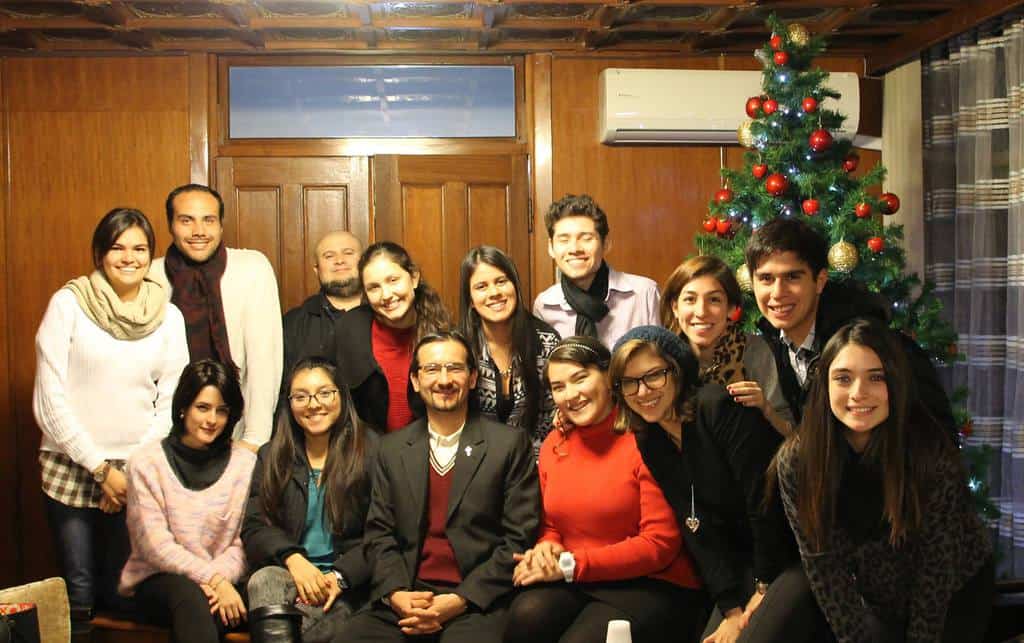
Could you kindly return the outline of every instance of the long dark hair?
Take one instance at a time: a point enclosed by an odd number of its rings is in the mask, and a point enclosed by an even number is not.
[[[334,363],[323,357],[307,357],[296,363],[286,381],[290,384],[300,371],[318,369],[324,370],[339,392],[341,411],[337,420],[330,428],[328,451],[321,477],[326,517],[334,530],[340,530],[348,499],[363,495],[369,483],[364,461],[367,430],[358,418],[348,388],[340,383]],[[274,435],[271,440],[263,474],[261,500],[265,514],[269,517],[272,524],[284,525],[284,512],[283,493],[292,475],[294,464],[305,450],[305,434],[295,419],[289,406],[284,406],[278,413]]]
[[[890,524],[890,543],[897,546],[921,526],[924,490],[936,459],[951,447],[935,428],[936,422],[915,392],[911,372],[899,339],[879,321],[862,319],[853,321],[839,329],[825,346],[814,375],[801,426],[787,441],[779,452],[795,455],[796,499],[799,527],[820,552],[836,523],[836,513],[846,447],[844,427],[832,412],[829,397],[829,370],[840,351],[848,345],[855,344],[872,350],[882,363],[888,390],[889,416],[873,429],[861,459],[862,463],[876,472],[882,488],[882,515]],[[769,481],[778,471],[778,454],[769,471]]]
[[[475,354],[479,359],[482,342],[482,322],[471,302],[471,278],[479,264],[486,264],[502,272],[511,282],[515,291],[517,303],[510,319],[512,363],[519,362],[525,397],[525,407],[522,426],[531,435],[536,427],[540,405],[541,383],[536,367],[538,355],[540,351],[539,340],[534,329],[533,316],[525,305],[519,276],[515,264],[506,254],[496,247],[483,245],[471,249],[463,259],[460,269],[460,316],[462,333],[469,341]],[[497,386],[503,385],[498,381]]]
[[[186,412],[204,388],[211,386],[217,389],[229,410],[228,420],[224,429],[210,446],[212,450],[230,445],[234,428],[244,413],[244,400],[238,379],[234,370],[213,359],[201,359],[186,365],[181,374],[171,402],[172,425],[169,433],[180,438],[185,434],[184,419]]]
[[[364,250],[358,262],[358,271],[361,280],[366,266],[379,255],[385,255],[410,275],[419,274],[419,282],[414,291],[414,309],[416,313],[416,329],[414,342],[429,334],[448,329],[451,325],[450,316],[438,294],[427,282],[407,251],[400,245],[391,241],[381,241],[373,244]]]

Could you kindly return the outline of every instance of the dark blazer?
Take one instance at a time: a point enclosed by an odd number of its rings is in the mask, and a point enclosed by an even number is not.
[[[261,497],[264,471],[269,453],[269,443],[260,447],[252,477],[246,511],[241,530],[241,536],[246,557],[251,571],[272,565],[284,566],[284,560],[294,552],[306,554],[300,543],[305,524],[308,500],[309,465],[304,450],[300,449],[293,466],[292,476],[285,488],[283,496],[283,524],[272,524],[263,509]],[[362,543],[363,529],[369,504],[369,483],[363,493],[351,500],[340,529],[334,528],[332,542],[337,557],[333,565],[344,577],[351,588],[345,595],[355,604],[365,600],[366,586],[370,578],[371,568],[366,559]],[[375,432],[367,430],[365,465],[368,476],[372,476],[380,440]]]
[[[523,432],[478,416],[469,416],[460,439],[449,502],[446,532],[464,581],[453,591],[484,611],[496,600],[512,590],[513,553],[521,553],[535,544],[541,509],[537,472],[529,437]],[[368,559],[374,562],[370,598],[375,602],[394,591],[413,587],[427,525],[427,496],[429,480],[429,443],[426,419],[419,419],[400,431],[383,436],[373,480],[373,489],[364,537]]]
[[[335,343],[336,319],[340,319],[346,312],[338,310],[332,314],[324,307],[330,305],[324,294],[319,292],[308,298],[300,305],[287,311],[282,320],[284,344],[284,376],[287,377],[289,371],[300,359],[311,356],[335,357],[337,349]]]
[[[794,538],[790,530],[777,494],[767,508],[763,507],[765,472],[782,440],[780,435],[769,426],[759,411],[736,404],[719,384],[707,384],[697,394],[695,420],[683,426],[681,452],[658,425],[647,425],[636,433],[636,441],[642,457],[674,511],[687,549],[693,556],[712,598],[723,613],[734,607],[743,607],[754,588],[744,586],[745,571],[751,568],[756,578],[770,583],[783,569],[799,561]],[[693,490],[694,512],[700,522],[696,533],[687,527],[686,520],[691,514],[691,484]]]
[[[372,323],[374,315],[371,307],[366,303],[349,311],[337,321],[336,334],[336,360],[342,380],[350,389],[359,417],[380,432],[385,431],[389,398],[388,383],[380,366],[374,356],[372,346]],[[406,383],[410,409],[418,418],[423,415],[422,404],[416,404],[419,398],[412,388],[410,383]]]

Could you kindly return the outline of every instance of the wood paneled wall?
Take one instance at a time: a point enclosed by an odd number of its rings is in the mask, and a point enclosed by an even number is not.
[[[36,457],[40,437],[32,416],[31,401],[35,366],[34,335],[50,297],[68,279],[92,270],[90,243],[95,224],[112,206],[138,207],[150,217],[157,234],[158,255],[170,242],[162,202],[169,189],[190,179],[189,87],[188,58],[181,56],[156,57],[5,58],[2,72],[8,174],[5,226],[5,285],[11,297],[6,326],[10,349],[7,372],[10,378],[10,400],[0,397],[4,421],[0,431],[4,444],[17,446],[13,449],[0,449],[0,474],[5,482],[11,471],[17,471],[17,504],[2,497],[5,516],[15,515],[14,527],[20,535],[20,569],[0,568],[0,586],[21,578],[35,578],[56,571],[44,515]]]

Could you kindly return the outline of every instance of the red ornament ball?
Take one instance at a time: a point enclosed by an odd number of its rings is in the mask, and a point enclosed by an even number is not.
[[[767,174],[768,168],[767,164],[756,164],[751,167],[752,174],[756,179],[761,179]]]
[[[778,108],[778,102],[774,99],[768,99],[763,103],[762,107],[764,114],[769,115],[773,114]]]
[[[973,421],[968,419],[962,427],[960,431],[963,436],[968,437],[972,435],[973,431]]]
[[[860,202],[855,207],[855,213],[858,218],[866,218],[871,216],[872,212],[872,208],[870,204],[865,202]]]
[[[883,193],[880,198],[881,207],[880,208],[883,214],[890,215],[898,211],[900,207],[900,200],[898,196],[892,193]]]
[[[789,54],[784,51],[776,51],[773,55],[773,60],[776,65],[780,66],[784,66],[788,64],[789,60]]]
[[[824,128],[818,129],[811,133],[808,140],[810,148],[816,152],[822,152],[828,149],[833,144],[833,136]]]
[[[804,112],[807,113],[813,113],[817,111],[818,107],[818,102],[815,98],[811,97],[805,97],[803,100],[801,105]]]
[[[843,161],[842,166],[843,170],[849,173],[855,171],[857,168],[860,160],[858,155],[854,153],[850,153]]]
[[[802,204],[802,209],[804,213],[808,216],[812,216],[816,215],[819,211],[820,207],[819,200],[811,198],[803,201]]]
[[[746,114],[751,118],[757,118],[759,112],[762,108],[762,100],[759,96],[749,97],[745,107]]]
[[[884,239],[880,237],[872,237],[867,240],[867,245],[871,251],[875,253],[879,253],[883,250],[884,246]]]
[[[721,204],[731,202],[734,196],[733,191],[728,188],[722,188],[715,193],[714,198],[715,202]]]
[[[768,176],[765,181],[765,188],[768,193],[774,196],[777,196],[785,192],[788,187],[788,180],[781,174],[775,173]]]
[[[737,306],[732,309],[729,315],[730,321],[734,322],[738,322],[742,319],[743,313],[741,306]]]
[[[769,43],[773,50],[780,50],[783,44],[783,40],[781,36],[777,34],[773,34],[770,38]]]
[[[708,232],[715,232],[719,220],[715,217],[711,217],[702,223],[702,227]]]
[[[716,231],[718,235],[724,235],[728,234],[732,226],[731,221],[723,218],[717,222],[716,227]]]

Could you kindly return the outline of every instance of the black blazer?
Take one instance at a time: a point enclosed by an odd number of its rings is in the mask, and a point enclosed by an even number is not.
[[[263,475],[269,453],[269,444],[265,444],[259,450],[251,481],[249,497],[241,531],[242,542],[249,566],[252,571],[271,565],[284,566],[284,560],[294,552],[305,554],[300,542],[306,519],[308,496],[309,465],[304,450],[300,449],[293,466],[292,476],[283,493],[284,524],[271,524],[269,517],[264,513],[261,498]],[[365,599],[367,584],[370,578],[371,567],[366,560],[362,543],[363,529],[369,504],[369,484],[364,493],[351,499],[340,529],[334,528],[332,542],[337,557],[333,565],[344,577],[351,589],[345,593],[352,603],[357,605]],[[374,432],[367,430],[365,465],[368,476],[372,476],[380,439]]]
[[[363,304],[349,311],[338,320],[335,333],[336,359],[342,380],[350,389],[359,417],[380,432],[385,432],[389,399],[388,383],[380,366],[373,355],[372,344],[372,323],[374,316],[372,309],[368,304]],[[407,393],[410,409],[417,417],[423,416],[422,404],[415,404],[420,399],[411,386],[411,382],[407,382]]]
[[[463,581],[454,591],[483,611],[512,588],[513,553],[521,553],[535,544],[541,509],[538,480],[531,445],[526,433],[478,416],[469,416],[462,433],[453,474],[446,529]],[[373,563],[370,599],[376,601],[395,591],[413,587],[427,525],[427,507],[429,445],[426,419],[419,419],[404,429],[382,437],[374,478],[371,502],[364,537],[368,557]]]
[[[796,546],[777,494],[767,508],[763,508],[765,472],[783,438],[768,425],[759,411],[736,404],[721,385],[707,384],[697,393],[696,420],[683,426],[681,452],[659,426],[649,424],[636,433],[636,440],[643,459],[674,511],[686,546],[693,556],[712,598],[723,613],[734,607],[742,607],[754,589],[743,586],[746,570],[752,568],[755,578],[769,582],[786,567],[799,561]],[[696,533],[687,527],[686,520],[691,515],[691,484],[693,489],[695,513],[700,522]]]

